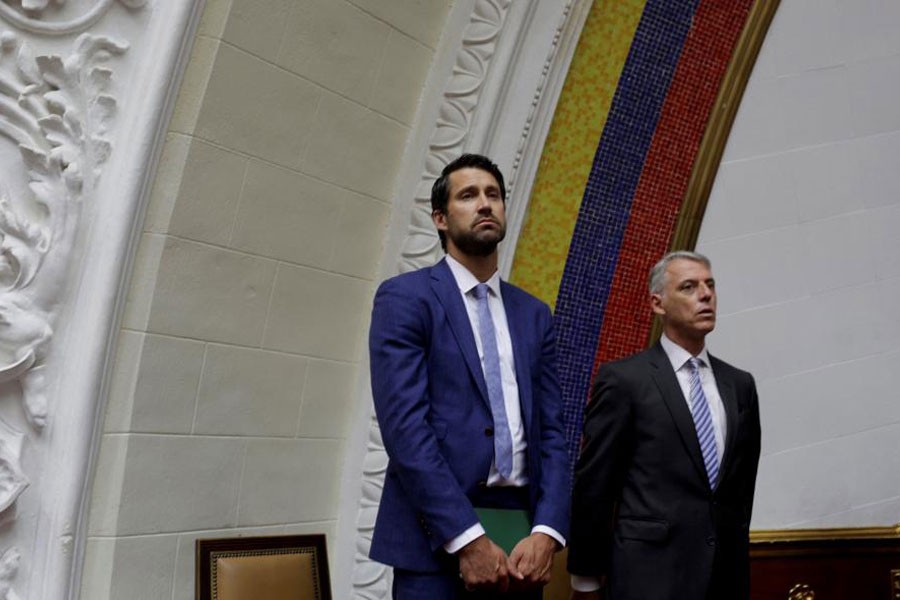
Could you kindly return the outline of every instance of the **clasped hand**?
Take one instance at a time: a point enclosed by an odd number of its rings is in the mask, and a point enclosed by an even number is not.
[[[482,590],[487,589],[505,592],[510,589],[525,589],[549,583],[554,553],[558,545],[554,539],[544,533],[533,533],[515,545],[509,556],[484,534],[463,548],[459,553],[460,576],[467,590]]]

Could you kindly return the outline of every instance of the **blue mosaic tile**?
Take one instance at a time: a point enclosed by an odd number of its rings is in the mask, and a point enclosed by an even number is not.
[[[558,338],[559,375],[564,402],[563,413],[572,469],[580,447],[583,410],[589,391],[591,375],[604,312],[633,198],[663,105],[697,6],[698,1],[648,0],[635,33],[598,147],[580,208],[557,298],[555,315]]]

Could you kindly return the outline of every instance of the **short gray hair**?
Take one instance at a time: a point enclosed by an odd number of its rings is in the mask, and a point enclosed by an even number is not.
[[[704,264],[707,268],[711,268],[710,260],[705,256],[697,252],[682,250],[671,252],[662,257],[651,269],[648,280],[649,290],[651,294],[658,294],[662,292],[664,286],[666,269],[671,262],[675,260],[682,259],[698,262]]]

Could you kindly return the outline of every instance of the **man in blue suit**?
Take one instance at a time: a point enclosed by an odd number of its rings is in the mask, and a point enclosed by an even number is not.
[[[371,558],[394,567],[393,597],[397,600],[475,598],[540,598],[541,587],[548,581],[554,552],[564,546],[568,534],[570,481],[555,360],[555,337],[549,308],[533,296],[499,279],[497,246],[505,234],[505,190],[502,173],[488,157],[465,154],[446,166],[432,188],[432,216],[447,256],[435,265],[391,278],[379,287],[374,302],[369,343],[374,404],[389,462],[370,552]],[[484,508],[528,516],[521,538],[507,554],[485,530]]]

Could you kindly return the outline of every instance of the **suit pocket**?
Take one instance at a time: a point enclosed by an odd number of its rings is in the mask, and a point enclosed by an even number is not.
[[[639,519],[634,518],[620,517],[617,522],[616,526],[616,530],[620,538],[660,543],[665,541],[668,537],[669,533],[669,526],[668,522],[661,520]]]

